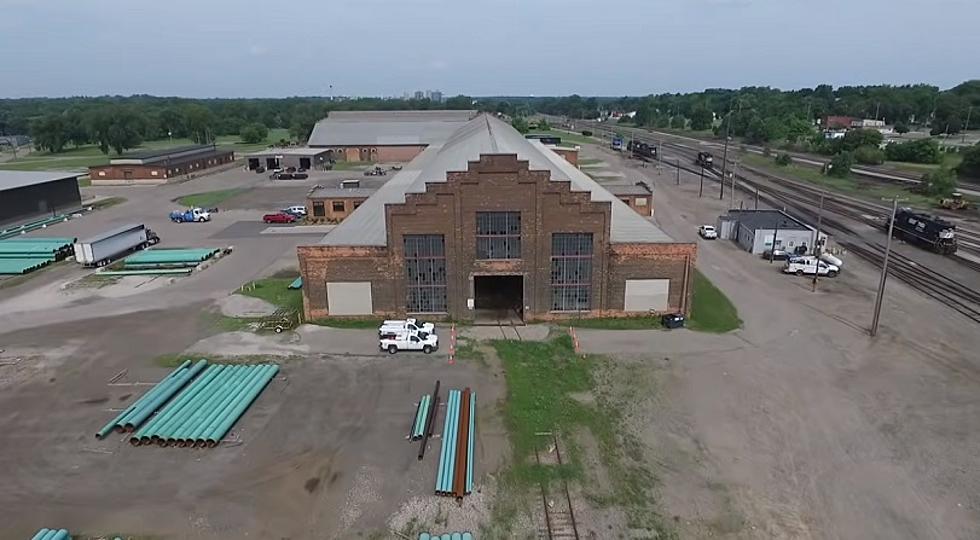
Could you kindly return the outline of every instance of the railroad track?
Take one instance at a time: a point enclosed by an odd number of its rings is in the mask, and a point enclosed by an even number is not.
[[[561,480],[562,489],[557,498],[549,498],[548,489],[544,483],[541,484],[541,490],[545,524],[545,528],[539,531],[538,538],[549,540],[580,540],[567,481]],[[554,461],[551,461],[551,450],[542,461],[541,451],[536,448],[535,453],[536,460],[538,465],[553,465],[562,466],[563,464],[557,435],[553,432],[537,434],[549,437],[553,443]]]
[[[881,229],[886,221],[890,209],[870,202],[824,191],[807,184],[787,179],[750,167],[739,166],[741,170],[750,172],[753,177],[735,173],[736,180],[743,192],[752,195],[754,189],[759,199],[776,208],[791,208],[813,220],[817,220],[819,197],[824,196],[824,210],[822,221],[826,228],[844,232],[856,237],[862,235],[832,216],[837,215]],[[890,257],[889,274],[924,294],[939,301],[975,322],[980,323],[980,295],[977,291],[892,250]],[[884,248],[877,244],[838,240],[838,244],[878,267],[882,267]],[[683,145],[634,136],[634,140],[669,148],[676,153],[693,161],[697,150]],[[976,271],[980,271],[980,263],[963,257],[951,256],[954,261]],[[696,174],[700,174],[700,167],[692,168],[678,162],[675,166]],[[960,249],[971,250],[970,240],[974,232],[966,229],[967,243]],[[722,174],[712,169],[710,178],[720,180]],[[657,154],[662,161],[662,151]],[[667,159],[660,162],[671,164]]]

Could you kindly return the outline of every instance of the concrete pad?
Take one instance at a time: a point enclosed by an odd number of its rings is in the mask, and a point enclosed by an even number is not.
[[[546,340],[550,332],[550,326],[545,324],[531,324],[533,325],[507,327],[495,326],[475,326],[463,327],[459,329],[459,335],[470,339],[481,340],[514,339],[518,338],[523,341],[542,341]]]
[[[217,302],[223,315],[233,317],[250,318],[266,316],[274,313],[277,308],[272,304],[261,299],[238,294],[233,294],[221,299]]]
[[[309,346],[299,343],[290,343],[294,339],[289,333],[275,334],[257,334],[243,331],[241,332],[229,332],[215,335],[201,340],[187,348],[184,352],[204,355],[231,356],[276,356],[285,357],[309,354],[310,350]]]

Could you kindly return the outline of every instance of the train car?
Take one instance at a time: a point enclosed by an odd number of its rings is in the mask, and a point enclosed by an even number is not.
[[[657,146],[641,142],[634,142],[632,149],[634,157],[642,159],[652,160],[657,158]]]
[[[708,152],[698,152],[697,157],[695,161],[696,164],[704,167],[709,169],[713,168],[713,156]]]
[[[957,243],[954,224],[939,217],[915,211],[908,208],[902,208],[896,211],[893,232],[893,236],[909,243],[925,247],[941,254],[949,255],[957,252]]]

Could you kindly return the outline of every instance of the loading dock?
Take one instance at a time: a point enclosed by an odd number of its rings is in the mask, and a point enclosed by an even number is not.
[[[473,275],[473,295],[475,318],[477,323],[488,321],[496,324],[500,321],[507,321],[517,324],[523,324],[524,300],[524,276],[519,274],[493,274],[489,275]]]

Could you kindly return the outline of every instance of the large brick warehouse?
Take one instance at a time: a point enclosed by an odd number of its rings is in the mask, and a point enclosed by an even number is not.
[[[415,158],[430,144],[444,141],[462,125],[476,116],[477,110],[422,110],[418,111],[334,111],[315,125],[308,142],[308,147],[326,150],[329,158],[337,161],[368,162],[408,162]]]
[[[310,319],[331,316],[401,316],[414,313],[428,318],[537,320],[689,311],[696,244],[675,242],[653,224],[540,142],[526,139],[511,126],[486,114],[466,122],[443,141],[433,141],[412,161],[317,244],[297,248],[303,281],[305,315]]]

